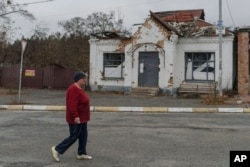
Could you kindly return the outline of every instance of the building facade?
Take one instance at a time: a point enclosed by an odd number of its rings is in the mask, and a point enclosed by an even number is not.
[[[96,37],[89,40],[90,44],[90,71],[89,82],[91,90],[114,91],[118,91],[129,92],[131,88],[140,87],[159,87],[162,93],[173,94],[176,92],[181,83],[186,82],[194,83],[205,82],[217,82],[222,75],[222,89],[232,89],[234,76],[233,75],[233,46],[234,34],[227,32],[223,35],[222,42],[222,74],[220,76],[219,62],[219,38],[216,34],[216,27],[204,21],[204,10],[187,10],[164,12],[150,12],[150,16],[146,20],[138,29],[131,38],[125,38],[118,36]]]

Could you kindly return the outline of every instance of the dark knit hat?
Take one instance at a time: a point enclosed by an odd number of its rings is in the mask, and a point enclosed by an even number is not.
[[[86,74],[85,73],[81,71],[78,71],[74,73],[74,81],[76,82],[81,79],[86,77]]]

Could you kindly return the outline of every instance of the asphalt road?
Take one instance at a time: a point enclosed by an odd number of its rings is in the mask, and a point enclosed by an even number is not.
[[[14,111],[0,111],[0,167],[83,167],[183,167],[229,167],[229,150],[250,150],[250,114],[224,113],[168,113],[160,114],[136,113],[132,112],[116,113],[109,112],[101,113],[92,113],[92,117],[89,123],[89,138],[87,150],[89,154],[93,156],[93,160],[87,161],[82,161],[76,160],[77,142],[65,154],[60,157],[61,162],[54,162],[51,156],[50,150],[51,146],[56,144],[68,135],[68,128],[64,120],[64,112]]]

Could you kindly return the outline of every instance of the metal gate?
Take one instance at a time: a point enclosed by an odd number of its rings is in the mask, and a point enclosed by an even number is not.
[[[138,86],[145,87],[158,87],[158,83],[159,75],[158,76],[159,70],[159,56],[158,52],[139,52],[139,70]]]

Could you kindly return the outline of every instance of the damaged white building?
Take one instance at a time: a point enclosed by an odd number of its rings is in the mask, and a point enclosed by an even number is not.
[[[116,33],[110,33],[105,36],[93,38],[89,40],[90,44],[90,67],[89,82],[91,90],[112,91],[121,91],[127,93],[133,88],[142,87],[147,87],[158,88],[163,93],[173,94],[183,82],[199,83],[200,82],[218,82],[219,78],[219,38],[216,34],[216,27],[205,21],[205,13],[201,8],[196,10],[186,10],[159,12],[150,12],[150,15],[134,34],[131,38],[127,38],[120,36]],[[232,89],[233,79],[233,45],[234,35],[226,31],[222,38],[222,59],[223,65],[221,70],[223,75],[221,84],[223,89]]]

